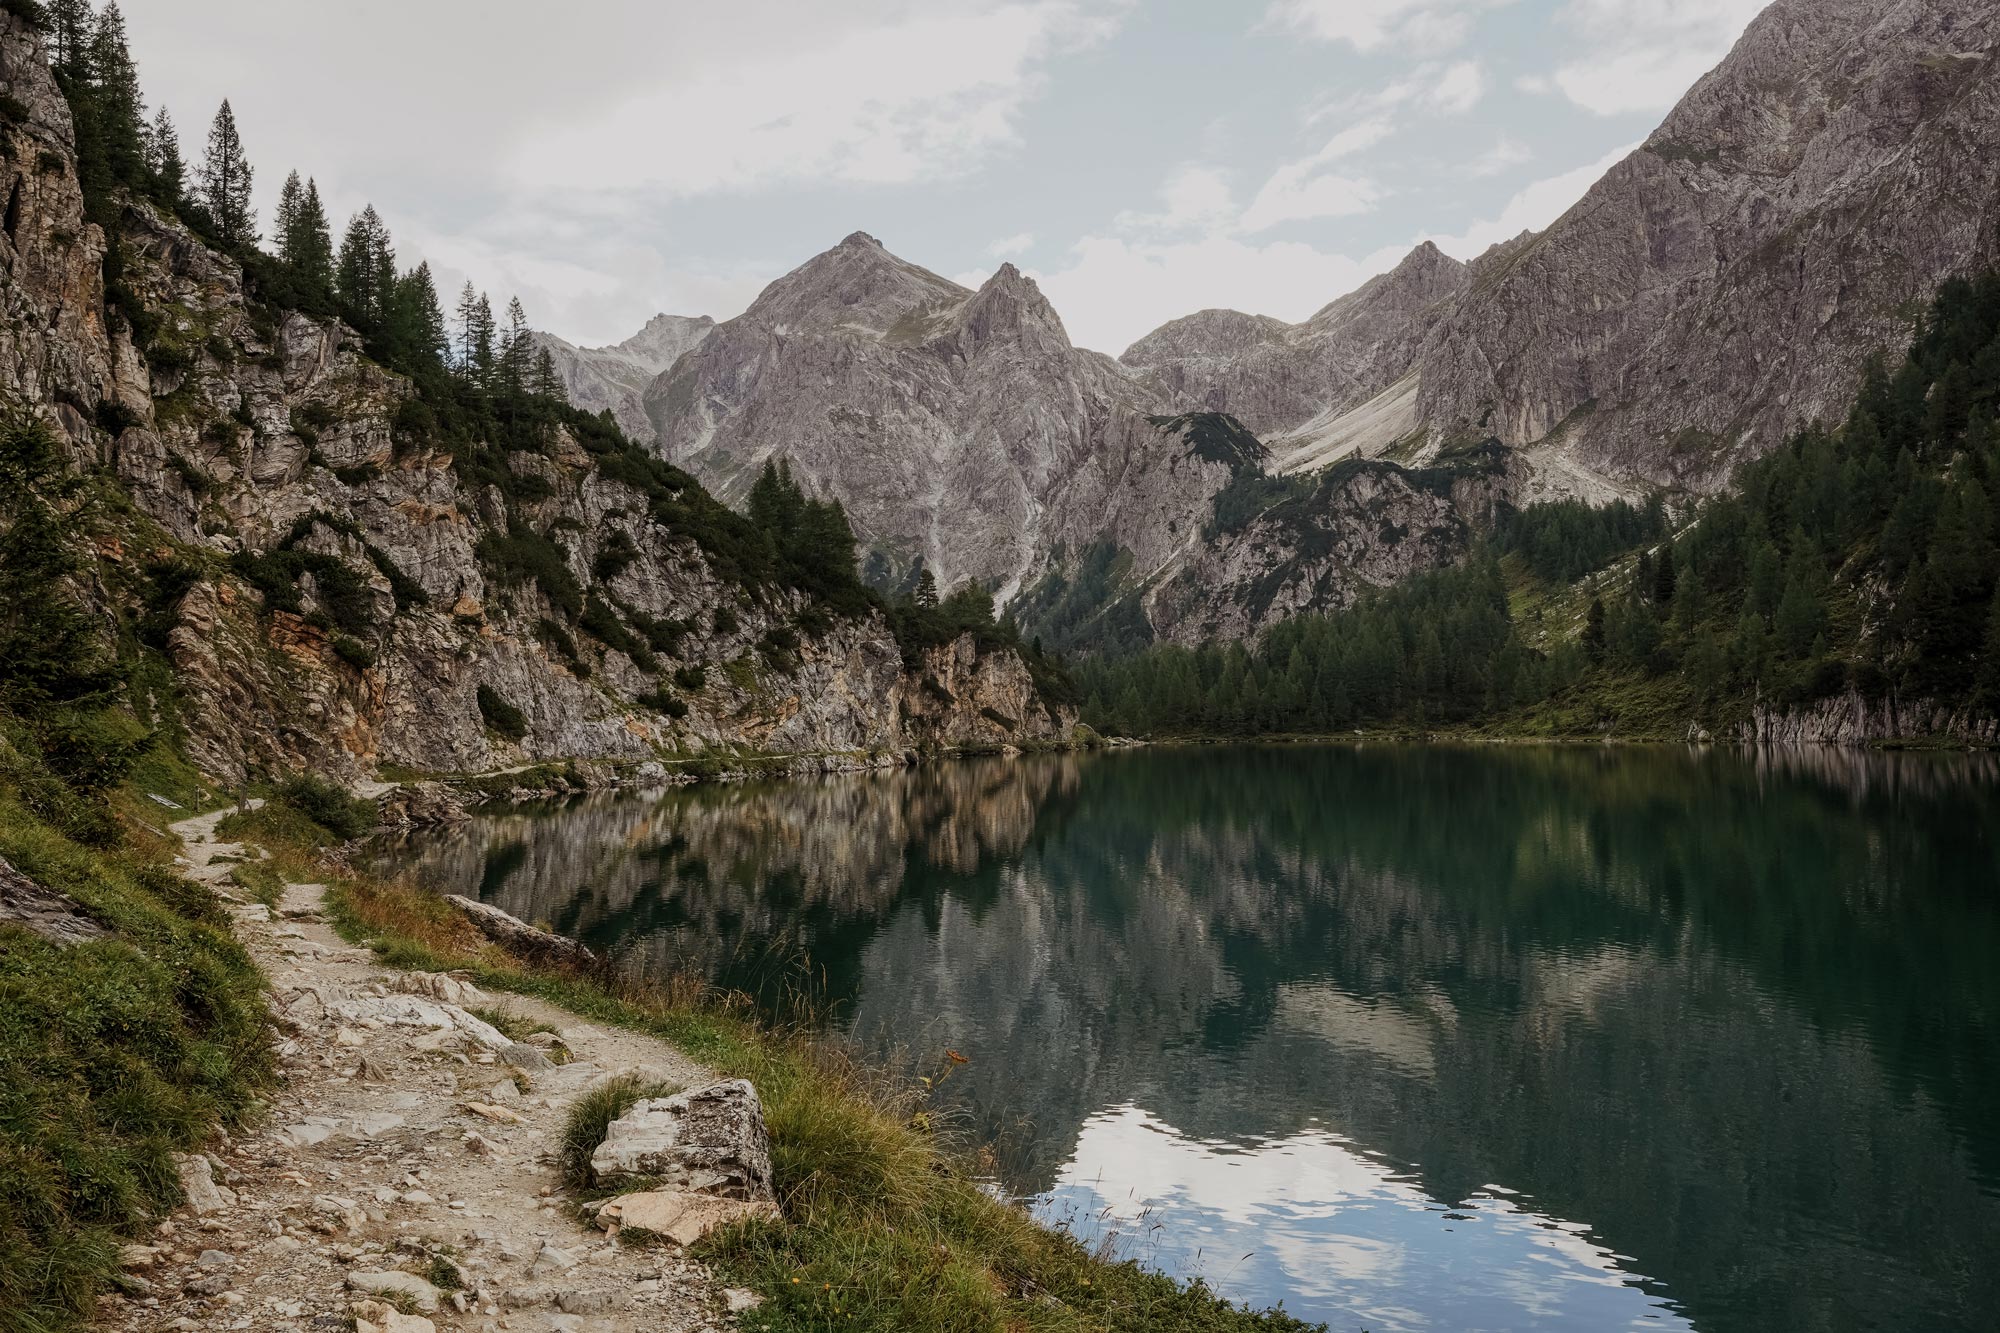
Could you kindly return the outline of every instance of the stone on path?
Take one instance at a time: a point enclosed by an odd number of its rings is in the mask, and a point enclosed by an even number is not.
[[[668,1097],[640,1100],[608,1127],[606,1137],[593,1154],[591,1166],[600,1185],[645,1178],[663,1180],[679,1189],[745,1201],[774,1201],[767,1130],[756,1090],[746,1079],[722,1081]]]
[[[355,1333],[435,1333],[435,1324],[427,1318],[403,1314],[388,1305],[378,1301],[361,1301],[354,1306]]]
[[[427,1313],[437,1311],[441,1298],[441,1292],[428,1281],[414,1274],[397,1270],[357,1270],[347,1274],[346,1283],[350,1288],[373,1295],[393,1297],[400,1296],[408,1298],[421,1310]]]
[[[622,1195],[605,1204],[597,1214],[598,1224],[609,1230],[612,1226],[659,1235],[684,1247],[694,1244],[710,1231],[748,1218],[776,1219],[779,1215],[775,1203],[724,1198],[681,1190],[659,1190]]]
[[[215,1184],[209,1159],[204,1154],[176,1154],[174,1158],[176,1168],[187,1204],[197,1215],[207,1215],[225,1211],[234,1207],[236,1200],[233,1193]]]

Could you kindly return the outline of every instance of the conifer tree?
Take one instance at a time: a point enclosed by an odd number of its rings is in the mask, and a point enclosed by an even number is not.
[[[370,204],[350,221],[340,248],[335,269],[336,290],[341,301],[362,331],[370,333],[381,330],[395,283],[394,253],[386,227]]]
[[[496,325],[489,298],[483,292],[478,295],[473,307],[468,344],[470,348],[469,370],[473,381],[481,387],[490,391],[494,383],[496,370],[495,336]]]
[[[518,396],[526,390],[532,343],[524,308],[519,297],[511,297],[507,310],[507,325],[501,336],[499,367],[501,388],[508,396]]]
[[[184,197],[186,168],[181,153],[178,131],[168,110],[163,105],[155,117],[147,136],[148,163],[160,197],[170,205],[178,205]]]
[[[64,83],[79,83],[85,78],[89,46],[94,26],[94,17],[88,0],[45,0],[51,69]]]
[[[225,98],[212,125],[201,173],[200,198],[212,224],[226,246],[253,245],[257,240],[255,212],[251,202],[252,169],[245,153],[230,103]]]
[[[550,349],[544,344],[538,350],[533,386],[533,391],[537,396],[561,404],[567,404],[569,399],[556,368]]]
[[[921,609],[935,609],[939,603],[938,587],[934,575],[927,567],[920,572],[913,598],[914,604]]]
[[[310,299],[324,306],[333,300],[334,251],[329,222],[314,179],[308,177],[294,221],[294,234],[287,243],[291,263],[302,289]]]
[[[281,261],[293,267],[297,266],[298,221],[303,205],[303,184],[297,171],[293,170],[288,175],[282,188],[273,221],[278,254]]]
[[[456,315],[459,331],[457,340],[456,363],[462,375],[470,379],[475,357],[475,341],[478,318],[479,297],[471,280],[466,279],[456,305]]]
[[[383,331],[383,340],[395,362],[401,367],[413,369],[420,365],[440,362],[449,348],[449,340],[430,269],[426,262],[395,280]]]
[[[113,182],[138,190],[148,184],[147,128],[136,66],[130,55],[123,16],[116,3],[107,4],[90,37],[86,61],[99,123],[99,133],[108,174]]]

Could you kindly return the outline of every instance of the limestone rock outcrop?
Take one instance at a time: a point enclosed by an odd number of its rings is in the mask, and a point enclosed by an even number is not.
[[[651,439],[654,428],[645,411],[644,398],[647,387],[689,350],[698,345],[716,326],[712,318],[659,314],[638,333],[620,343],[603,347],[582,348],[548,333],[535,333],[537,348],[546,348],[571,402],[589,412],[610,410],[622,428],[635,439]]]
[[[895,576],[922,562],[945,588],[976,577],[1008,597],[1064,552],[1109,535],[1149,571],[1171,560],[1228,472],[1192,458],[1149,424],[1149,417],[1173,411],[1173,396],[1130,375],[1109,358],[1073,347],[1058,316],[1033,280],[1004,264],[976,293],[893,255],[872,237],[858,232],[768,287],[743,315],[722,324],[647,390],[646,403],[663,456],[691,469],[725,499],[743,495],[767,459],[782,458],[813,489],[841,500],[862,541]]]
[[[1023,663],[1010,650],[946,647],[912,673],[885,618],[869,609],[831,617],[797,591],[758,582],[728,564],[699,521],[661,516],[671,483],[604,464],[604,443],[559,427],[534,450],[463,466],[488,444],[447,439],[409,381],[373,362],[354,329],[272,305],[240,264],[146,201],[117,200],[118,285],[106,292],[104,230],[84,218],[71,118],[38,36],[14,14],[0,16],[0,192],[0,388],[66,433],[79,466],[109,469],[132,503],[98,547],[132,582],[157,586],[161,645],[174,666],[189,756],[222,780],[303,769],[355,781],[386,765],[438,774],[573,759],[649,762],[747,746],[786,753],[896,753],[952,743],[1017,744],[1066,738],[1074,713],[1042,703]],[[630,387],[704,337],[707,321],[663,319],[591,364],[623,363]],[[902,708],[924,677],[958,670],[966,687],[955,710]],[[536,568],[510,574],[493,550],[526,542]],[[415,819],[429,806],[404,800],[399,813]]]
[[[657,1180],[683,1191],[748,1202],[770,1202],[773,1198],[769,1142],[760,1099],[749,1081],[734,1078],[665,1097],[639,1100],[609,1125],[605,1137],[591,1156],[591,1170],[600,1186],[640,1179]]]

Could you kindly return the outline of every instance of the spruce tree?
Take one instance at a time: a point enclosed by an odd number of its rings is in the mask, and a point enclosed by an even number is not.
[[[184,198],[186,169],[182,156],[177,129],[167,108],[162,106],[153,121],[147,137],[148,160],[159,197],[170,206],[177,206]]]
[[[474,359],[479,297],[469,278],[463,285],[456,307],[458,330],[456,362],[461,373],[467,378],[471,377]]]
[[[489,298],[482,291],[473,306],[468,338],[470,375],[477,385],[490,391],[494,384],[496,367],[495,343],[496,325]]]
[[[1606,654],[1606,608],[1601,596],[1593,598],[1588,609],[1582,642],[1586,654],[1592,665],[1601,664]]]
[[[556,368],[550,349],[545,344],[538,349],[533,391],[537,396],[566,406],[569,402],[567,394]]]
[[[303,204],[304,188],[298,172],[294,169],[288,175],[282,188],[273,223],[279,260],[293,268],[297,268],[299,235],[298,223]]]
[[[507,310],[507,325],[501,336],[500,363],[500,378],[503,391],[510,397],[519,396],[526,391],[532,344],[524,308],[518,296],[511,298]]]
[[[334,251],[329,222],[314,179],[308,177],[294,221],[294,236],[289,247],[295,256],[291,262],[302,290],[309,299],[322,306],[330,305],[333,299]]]
[[[431,272],[426,262],[395,280],[382,338],[398,367],[414,370],[421,365],[439,363],[449,348],[449,340]]]
[[[147,157],[147,128],[136,66],[130,55],[123,16],[116,3],[107,4],[91,36],[86,56],[93,98],[97,104],[101,141],[110,178],[117,184],[136,190],[146,187],[150,173]]]
[[[94,17],[88,0],[45,0],[50,64],[58,79],[66,84],[81,83],[87,75],[88,50],[94,26]]]
[[[350,221],[341,245],[335,267],[336,291],[344,307],[365,334],[380,331],[395,284],[394,253],[386,227],[370,204]]]
[[[244,151],[230,103],[224,99],[212,125],[201,173],[200,199],[218,235],[227,247],[254,245],[257,240],[255,212],[251,200],[253,170]]]

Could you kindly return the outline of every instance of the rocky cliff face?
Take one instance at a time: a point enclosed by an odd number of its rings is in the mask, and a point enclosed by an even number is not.
[[[1611,171],[1575,208],[1493,274],[1427,337],[1420,360],[1420,412],[1435,439],[1488,431],[1518,445],[1541,440],[1590,404],[1560,447],[1588,467],[1622,482],[1714,488],[1737,460],[1768,448],[1796,425],[1840,415],[1867,357],[1905,341],[1914,310],[1944,278],[2000,259],[2000,9],[1983,0],[1779,0],[1754,22],[1731,55],[1693,89],[1641,149]]]
[[[1060,320],[1032,281],[1007,264],[975,293],[889,254],[874,238],[858,233],[768,287],[742,316],[726,322],[648,390],[645,402],[664,456],[693,470],[726,498],[742,494],[767,459],[780,456],[817,489],[841,499],[860,536],[899,570],[923,561],[945,587],[975,577],[1011,593],[1061,551],[1105,537],[1134,552],[1141,569],[1157,569],[1186,544],[1209,495],[1228,479],[1227,469],[1191,457],[1148,423],[1148,415],[1170,411],[1173,397],[1134,379],[1107,358],[1072,347]]]
[[[1270,445],[1283,467],[1293,459],[1322,467],[1353,450],[1320,448],[1329,427],[1402,380],[1429,330],[1470,284],[1469,269],[1426,241],[1394,269],[1331,303],[1298,326],[1228,310],[1210,310],[1167,324],[1128,348],[1120,360],[1208,410],[1231,413]]]
[[[1499,505],[1512,499],[1520,482],[1518,459],[1509,451],[1491,445],[1445,465],[1416,470],[1354,458],[1318,473],[1292,495],[1236,525],[1210,525],[1199,548],[1145,596],[1148,617],[1158,638],[1191,646],[1210,641],[1249,640],[1289,616],[1345,610],[1367,592],[1463,558]]]
[[[999,745],[1066,737],[1072,715],[1044,705],[1022,661],[1009,651],[979,652],[968,638],[931,651],[911,669],[879,614],[834,618],[794,593],[723,573],[701,542],[655,517],[663,497],[607,474],[595,450],[561,427],[537,451],[512,454],[495,474],[468,480],[405,381],[368,360],[351,329],[263,305],[237,265],[146,204],[127,204],[117,228],[120,286],[106,307],[103,230],[83,220],[69,116],[36,37],[12,16],[0,16],[0,155],[10,199],[0,242],[0,389],[61,425],[86,463],[109,464],[130,503],[98,536],[105,558],[161,592],[181,723],[192,758],[217,777],[298,767],[353,778],[382,765],[460,771],[555,757],[650,758],[739,746],[781,751],[896,751],[927,745]],[[500,541],[525,542],[549,558],[529,579],[490,554]],[[518,740],[480,705],[481,688],[520,713]],[[677,330],[660,328],[652,355],[663,354]]]
[[[571,403],[592,413],[609,409],[625,432],[636,440],[652,440],[654,428],[644,409],[644,394],[651,382],[674,365],[681,355],[699,344],[716,326],[712,318],[659,314],[631,338],[609,347],[581,348],[551,334],[536,333],[537,346],[548,350]]]
[[[1533,471],[1526,493],[1603,497],[1667,486],[1708,492],[1724,484],[1732,467],[1808,422],[1840,415],[1869,356],[1905,344],[1913,315],[1943,279],[2000,260],[2000,14],[1985,0],[1776,0],[1646,142],[1546,231],[1498,246],[1468,267],[1416,257],[1297,327],[1215,311],[1172,323],[1129,349],[1125,361],[1265,432],[1284,466],[1301,468],[1402,446],[1417,456],[1491,437],[1524,450]]]

